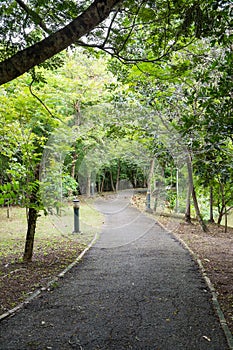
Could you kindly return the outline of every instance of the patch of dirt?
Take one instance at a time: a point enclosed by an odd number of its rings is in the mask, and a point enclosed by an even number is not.
[[[233,333],[233,228],[229,228],[227,233],[224,232],[224,228],[214,224],[208,224],[209,233],[203,232],[198,224],[188,225],[183,222],[182,221],[174,232],[178,239],[181,238],[189,247],[201,261],[207,274],[207,275],[214,286],[217,293],[219,303],[221,307],[231,332]]]
[[[0,314],[2,314],[13,308],[20,303],[24,301],[36,290],[40,288],[47,288],[48,283],[72,262],[73,262],[84,248],[79,242],[62,240],[59,242],[54,242],[52,247],[48,247],[46,242],[44,248],[42,243],[40,244],[40,248],[35,251],[32,262],[26,263],[21,262],[21,257],[13,254],[12,255],[8,255],[0,260],[1,267],[0,270]]]

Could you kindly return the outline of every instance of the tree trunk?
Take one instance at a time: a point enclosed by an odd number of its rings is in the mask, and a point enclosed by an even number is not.
[[[76,163],[78,156],[75,150],[72,157],[73,158],[71,164],[71,177],[74,178],[75,178],[75,173]]]
[[[224,215],[225,211],[225,202],[224,189],[223,184],[220,184],[219,195],[220,198],[221,196],[221,200],[219,202],[219,214],[217,224],[220,225]],[[221,201],[221,205],[220,207],[220,203]]]
[[[17,53],[11,57],[5,60],[0,63],[0,85],[12,80],[26,72],[33,67],[41,63],[67,48],[72,44],[76,42],[83,36],[88,33],[108,17],[115,5],[121,1],[117,0],[95,0],[81,15],[74,19],[71,23],[45,38],[45,39]]]
[[[224,215],[224,208],[222,207],[219,213],[218,220],[217,219],[217,224],[220,225]]]
[[[8,200],[7,205],[7,217],[9,220],[10,216],[10,205]]]
[[[155,160],[153,157],[150,162],[150,168],[147,181],[147,210],[150,210],[151,208],[151,182],[154,172],[154,166]]]
[[[228,213],[226,201],[225,197],[224,184],[222,184],[220,185],[221,193],[221,204],[222,202],[221,208],[219,213],[218,222],[217,222],[219,226],[221,223],[224,215],[224,232],[227,233],[228,225],[228,219],[227,215]]]
[[[100,176],[98,176],[97,185],[97,192],[100,193],[101,191],[101,180]]]
[[[187,162],[188,174],[189,182],[191,190],[192,197],[195,210],[198,221],[201,227],[204,232],[208,232],[208,229],[205,223],[202,218],[199,207],[196,195],[196,193],[193,182],[193,177],[192,162],[190,154],[188,153],[186,160]]]
[[[112,190],[114,193],[116,190],[114,186],[113,177],[111,169],[110,172],[110,179]]]
[[[176,213],[180,212],[179,211],[179,171],[177,167],[176,172]]]
[[[148,185],[148,191],[152,192],[151,191],[151,182],[154,172],[154,170],[155,158],[152,158],[150,162],[150,168],[148,176],[148,181],[147,179]]]
[[[24,254],[23,259],[23,261],[28,262],[29,262],[32,260],[33,252],[34,240],[36,227],[36,223],[38,215],[38,214],[37,210],[33,208],[29,208],[28,217],[28,226],[26,238]]]
[[[227,233],[228,226],[228,222],[227,211],[226,204],[225,207],[225,223],[224,227],[225,225],[224,232]]]
[[[74,118],[74,125],[78,127],[81,125],[81,115],[80,106],[78,101],[77,100],[75,104],[74,102],[74,111],[75,109]],[[76,149],[76,145],[74,145],[73,148],[74,148],[72,156],[71,169],[71,170],[70,174],[73,179],[75,179],[75,175],[76,165],[78,157],[78,154]],[[70,198],[72,195],[72,189],[68,194]]]
[[[33,252],[34,240],[36,228],[36,223],[38,216],[38,211],[37,207],[38,203],[39,182],[39,166],[37,166],[37,168],[35,172],[35,181],[30,198],[30,204],[28,212],[28,225],[26,239],[24,253],[23,257],[23,261],[28,262],[32,261]]]
[[[213,208],[213,188],[214,187],[210,186],[210,216],[209,221],[210,223],[214,223]]]
[[[100,188],[100,189],[101,194],[104,190],[105,174],[104,172],[103,177]]]
[[[188,187],[187,196],[186,203],[185,220],[186,223],[191,224],[191,187],[189,182]]]
[[[120,160],[119,158],[118,163],[117,175],[116,184],[116,193],[119,189],[120,175]]]
[[[87,176],[86,189],[86,193],[87,197],[90,197],[91,195],[91,174],[88,173]]]

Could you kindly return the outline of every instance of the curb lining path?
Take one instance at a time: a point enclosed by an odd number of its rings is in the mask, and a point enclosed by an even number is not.
[[[222,328],[224,332],[229,346],[229,350],[233,350],[233,337],[231,332],[227,324],[224,314],[218,301],[217,294],[215,289],[210,279],[207,274],[205,269],[200,259],[188,245],[185,241],[176,235],[173,231],[167,230],[165,226],[158,221],[156,221],[160,226],[178,240],[184,247],[184,248],[188,250],[190,254],[196,262],[204,279],[206,284],[210,291],[212,296],[212,301],[213,305],[218,317]]]
[[[70,271],[74,266],[78,264],[83,257],[97,241],[99,234],[97,232],[92,240],[84,250],[79,254],[77,258],[55,277],[50,281],[47,283],[46,287],[43,287],[38,289],[29,297],[24,301],[1,315],[0,316],[0,322],[5,319],[11,316],[12,317],[13,316],[24,307],[39,295],[43,292],[47,290],[56,282],[60,279],[64,277],[66,273]]]

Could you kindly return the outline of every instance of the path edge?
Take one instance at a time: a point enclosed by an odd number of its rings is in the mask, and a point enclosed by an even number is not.
[[[155,220],[158,225],[162,227],[165,231],[172,235],[184,248],[188,250],[190,254],[198,265],[199,269],[212,296],[212,301],[214,309],[219,319],[220,324],[223,330],[226,337],[229,348],[229,350],[233,350],[233,337],[231,332],[227,324],[224,314],[218,301],[217,294],[215,289],[210,279],[207,274],[205,269],[200,259],[188,245],[186,242],[172,231],[171,230],[167,230],[165,226],[161,223],[159,221]]]
[[[90,250],[97,240],[99,236],[99,233],[95,233],[95,235],[91,242],[87,245],[87,246],[78,256],[75,260],[71,263],[61,272],[51,280],[47,283],[46,287],[42,287],[38,289],[34,292],[27,298],[23,302],[18,304],[18,305],[11,309],[1,315],[0,316],[0,322],[5,319],[11,316],[12,317],[20,310],[28,304],[44,291],[49,291],[51,286],[59,280],[59,279],[64,278],[65,274],[71,270],[74,266],[78,264],[85,254]]]

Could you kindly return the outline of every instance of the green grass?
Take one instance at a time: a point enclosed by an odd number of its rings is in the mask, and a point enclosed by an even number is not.
[[[43,212],[39,213],[41,214],[37,221],[34,250],[35,252],[43,250],[44,254],[52,249],[59,242],[64,242],[64,245],[73,241],[78,242],[81,247],[86,246],[93,238],[96,233],[100,232],[103,220],[102,215],[93,208],[91,200],[82,200],[80,207],[80,228],[81,234],[72,234],[74,227],[74,217],[72,204],[67,204],[67,206],[63,208],[61,216],[53,215],[49,215],[45,216]],[[0,259],[9,256],[12,261],[15,257],[19,258],[23,254],[25,239],[27,230],[26,209],[13,206],[10,210],[10,218],[7,218],[7,212],[6,208],[0,208]]]

